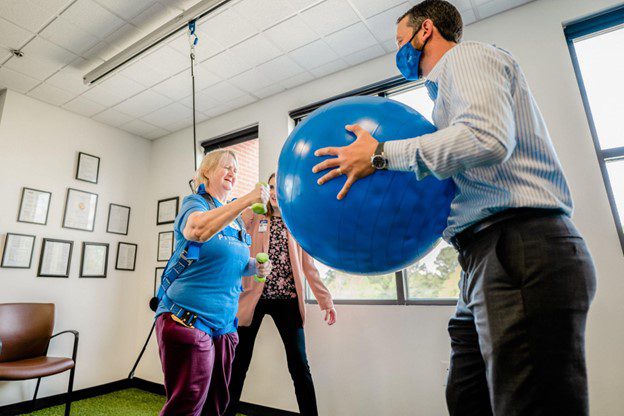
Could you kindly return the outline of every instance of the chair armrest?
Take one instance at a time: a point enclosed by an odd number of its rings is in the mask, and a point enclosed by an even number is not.
[[[73,347],[72,360],[76,363],[77,352],[79,337],[79,332],[74,330],[66,330],[53,335],[52,335],[50,339],[51,339],[59,335],[70,333],[74,335],[74,343]]]

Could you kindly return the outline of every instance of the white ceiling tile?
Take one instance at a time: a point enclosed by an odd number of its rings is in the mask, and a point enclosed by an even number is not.
[[[285,88],[278,84],[277,84],[262,88],[252,91],[253,95],[254,95],[262,99],[266,98],[273,95],[283,91],[285,90]]]
[[[471,0],[449,0],[449,2],[453,4],[457,9],[461,11],[466,10],[472,8]]]
[[[32,33],[4,19],[0,18],[0,45],[8,49],[17,49],[21,48],[24,44],[34,36]]]
[[[358,65],[359,64],[386,54],[385,50],[381,46],[377,45],[374,45],[370,47],[351,54],[344,57],[344,60],[352,66]]]
[[[392,8],[404,2],[406,0],[350,0],[351,4],[357,9],[364,18],[368,18]],[[401,14],[405,12],[409,9],[409,5],[406,6]],[[400,15],[400,14],[395,17],[395,21]]]
[[[253,66],[247,61],[236,58],[227,50],[201,63],[200,66],[206,69],[220,77],[225,79],[241,73],[251,68]]]
[[[130,98],[114,107],[115,109],[124,113],[138,118],[149,113],[150,113],[171,103],[170,99],[162,95],[150,90],[147,90]]]
[[[290,16],[294,15],[296,11],[291,5],[289,0],[273,0],[269,1],[263,0],[244,0],[233,6],[233,9],[248,22],[255,26],[258,30],[263,30]]]
[[[311,28],[312,28],[322,35],[327,35],[360,21],[359,18],[346,0],[328,0],[305,11],[301,14]]]
[[[91,48],[98,43],[99,39],[60,17],[56,19],[41,32],[40,36],[78,55],[79,55]]]
[[[221,103],[226,102],[245,95],[245,92],[227,82],[222,82],[201,91],[205,94]]]
[[[238,44],[230,49],[230,52],[234,59],[243,60],[252,66],[256,66],[277,57],[283,53],[275,46],[263,35],[259,34]]]
[[[170,129],[171,124],[184,119],[192,118],[192,110],[181,104],[177,103],[173,103],[140,118],[142,120],[159,127],[166,129]]]
[[[87,117],[91,117],[96,114],[104,110],[106,107],[80,96],[61,106],[64,108],[76,113],[83,115]]]
[[[156,127],[156,128],[150,131],[145,132],[142,136],[143,137],[147,139],[153,140],[164,136],[170,133],[166,130],[161,128]]]
[[[257,30],[238,14],[231,9],[224,9],[221,13],[217,14],[198,25],[198,30],[202,31],[225,47],[229,47],[239,42],[256,34]]]
[[[152,89],[153,90],[172,99],[172,100],[177,101],[191,94],[192,92],[192,88],[190,75],[186,71],[167,79],[160,83],[153,86]]]
[[[125,97],[129,97],[138,93],[146,89],[144,86],[120,74],[116,74],[111,76],[100,83],[101,86],[109,90],[125,96]]]
[[[4,67],[0,67],[0,89],[7,88],[18,92],[25,93],[40,83],[40,81]]]
[[[43,83],[38,86],[29,92],[28,95],[56,106],[60,106],[75,97],[75,94],[66,91],[45,83]]]
[[[29,56],[36,59],[50,61],[59,64],[66,65],[76,60],[77,56],[63,48],[60,47],[40,37],[36,37],[23,48],[22,50],[25,56]]]
[[[160,47],[147,55],[138,61],[138,64],[142,66],[151,68],[161,73],[166,77],[172,76],[189,67],[190,65],[190,59],[175,50],[167,45]]]
[[[106,107],[110,107],[116,105],[128,97],[121,91],[117,91],[108,89],[101,84],[95,86],[82,94],[82,96],[92,101],[102,105]]]
[[[245,91],[250,92],[255,89],[265,87],[271,84],[272,82],[269,78],[262,73],[256,69],[252,69],[230,79],[229,82],[241,89]]]
[[[166,3],[172,7],[174,7],[183,11],[190,9],[190,8],[200,2],[200,0],[159,0],[161,1],[165,3]]]
[[[20,58],[13,57],[3,65],[5,67],[42,81],[47,78],[62,68],[65,65],[61,64],[55,63],[45,59],[41,60],[39,59],[35,59],[25,55]]]
[[[304,71],[304,69],[293,61],[290,57],[283,55],[257,67],[257,70],[269,79],[273,83],[277,82],[284,79],[289,78]],[[255,88],[259,88],[262,86],[258,86]]]
[[[376,38],[378,40],[383,42],[391,39],[394,41],[396,37],[396,19],[401,16],[403,12],[409,9],[410,5],[407,3],[402,3],[402,4],[384,12],[374,16],[366,20],[366,24]]]
[[[211,118],[215,117],[228,112],[232,110],[231,109],[230,107],[223,106],[219,106],[206,111],[206,114]]]
[[[131,64],[120,71],[120,74],[126,77],[147,87],[150,87],[162,81],[167,78],[162,73],[148,66],[144,65],[139,61]]]
[[[297,10],[297,11],[301,11],[311,6],[319,3],[325,0],[290,0],[291,6]]]
[[[146,34],[151,32],[172,19],[180,13],[180,11],[166,6],[160,3],[156,3],[151,6],[132,19],[131,22]]]
[[[94,46],[81,54],[81,56],[89,60],[96,59],[103,61],[107,61],[118,53],[118,49],[113,45],[110,44],[106,41],[100,41]]]
[[[37,6],[35,3],[29,0],[2,0],[0,3],[0,16],[5,19],[14,23],[34,33],[38,32],[44,25],[54,18],[55,13]]]
[[[195,86],[196,90],[204,89],[219,82],[223,81],[223,78],[216,75],[207,69],[207,66],[201,65],[196,66],[194,71],[195,77]],[[187,81],[190,85],[191,81],[190,74],[190,69],[182,72],[187,77]]]
[[[308,27],[303,18],[297,15],[265,31],[264,34],[276,45],[281,49],[286,52],[290,51],[310,43],[319,38],[318,34]]]
[[[39,7],[55,14],[57,14],[64,10],[67,6],[73,2],[73,0],[29,0],[30,3]]]
[[[363,23],[358,23],[326,37],[325,39],[329,46],[341,56],[344,56],[377,44],[377,42]]]
[[[347,68],[347,64],[341,60],[337,60],[332,62],[331,62],[310,70],[317,78],[319,78],[327,75]]]
[[[196,62],[202,62],[226,49],[216,41],[203,32],[196,32],[198,37],[198,42],[195,48],[195,58]],[[185,56],[188,61],[190,52],[190,47],[187,34],[186,32],[175,37],[169,42],[169,46]]]
[[[6,48],[0,46],[0,65],[3,63],[8,59],[14,55]]]
[[[503,1],[497,0],[492,0],[487,2],[477,2],[477,12],[482,19],[486,18],[505,11],[520,6],[533,0],[507,0]]]
[[[224,104],[225,106],[230,108],[232,109],[242,107],[244,106],[252,103],[258,101],[258,98],[248,94],[243,95],[232,100],[225,103]]]
[[[119,128],[129,132],[137,135],[142,136],[147,133],[152,131],[157,127],[138,119],[133,120],[128,123],[122,124]]]
[[[130,0],[132,1],[124,0],[94,0],[98,3],[122,18],[127,21],[133,18],[150,6],[156,2],[156,0]]]
[[[205,111],[206,110],[211,109],[219,105],[219,103],[213,96],[212,92],[198,91],[195,98],[195,107],[197,112]],[[189,96],[177,102],[187,107],[192,116],[192,96]]]
[[[382,44],[383,48],[389,53],[396,53],[398,51],[395,39],[389,39],[391,40],[384,41]]]
[[[477,21],[477,18],[474,9],[466,9],[460,12],[462,19],[464,25],[466,26],[471,24]]]
[[[108,109],[94,116],[93,119],[100,122],[116,127],[121,125],[127,123],[133,119],[132,117],[113,109]]]
[[[146,35],[133,25],[128,23],[123,26],[104,39],[108,44],[110,44],[117,53],[120,52],[141,39]]]
[[[294,59],[296,63],[305,68],[308,69],[314,68],[335,60],[340,57],[322,40],[319,40],[297,49],[289,53],[289,56]]]
[[[192,126],[193,121],[192,118],[187,118],[174,122],[169,125],[169,129],[171,132],[175,132],[183,129]],[[201,115],[201,117],[205,119],[207,117],[206,115],[202,113],[198,113],[198,116]],[[200,122],[199,119],[196,118],[196,122]]]
[[[282,81],[280,83],[283,87],[289,89],[297,87],[306,83],[314,79],[314,77],[307,72],[303,73],[295,76]]]
[[[82,67],[86,61],[81,58],[73,62],[56,73],[46,80],[46,83],[68,91],[74,94],[79,94],[87,90],[90,86],[85,85],[82,78],[85,73]]]
[[[100,39],[103,39],[116,30],[123,26],[124,21],[99,5],[90,0],[78,0],[61,15],[66,19],[82,29],[94,35]]]

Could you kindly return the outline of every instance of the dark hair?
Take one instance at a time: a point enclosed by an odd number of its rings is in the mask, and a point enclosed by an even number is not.
[[[267,204],[266,209],[267,207],[267,216],[272,217],[274,214],[274,209],[269,201]],[[277,173],[273,172],[269,177],[267,181],[267,183],[269,183],[271,179],[275,177]]]
[[[461,16],[456,7],[447,1],[441,0],[425,0],[410,9],[397,20],[397,24],[406,17],[409,17],[408,26],[418,29],[426,19],[430,19],[438,30],[443,38],[452,42],[459,43],[462,37],[463,31],[463,24]]]

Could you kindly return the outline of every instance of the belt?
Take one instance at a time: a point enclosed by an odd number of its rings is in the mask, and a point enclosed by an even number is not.
[[[499,225],[514,220],[533,218],[537,218],[562,215],[563,211],[559,209],[527,208],[511,208],[490,216],[474,224],[452,237],[450,241],[456,250],[460,251],[465,248],[480,237],[479,234],[495,225]]]

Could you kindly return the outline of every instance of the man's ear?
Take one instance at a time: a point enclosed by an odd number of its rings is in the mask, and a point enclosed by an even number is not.
[[[423,42],[429,39],[433,35],[435,28],[433,21],[430,19],[426,19],[422,24],[422,36]]]

